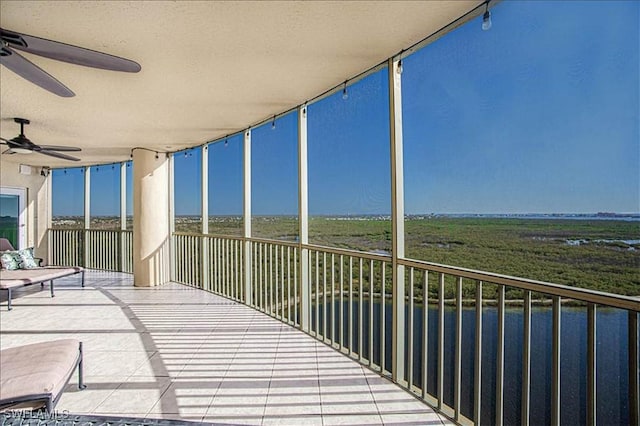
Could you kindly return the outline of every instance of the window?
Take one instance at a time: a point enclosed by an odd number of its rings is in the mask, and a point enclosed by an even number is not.
[[[265,124],[252,131],[251,161],[252,169],[251,173],[252,183],[252,237],[291,240],[297,240],[298,234],[298,167],[297,130],[297,112],[292,112],[270,123]]]
[[[67,169],[58,169],[52,170],[52,228],[79,229],[84,228],[84,168],[71,168]]]
[[[120,163],[104,165],[94,166],[90,168],[91,177],[90,182],[90,229],[120,229]]]
[[[174,200],[175,222],[175,232],[202,233],[201,217],[202,185],[202,161],[201,163],[202,148],[196,148],[174,153]]]
[[[371,252],[388,253],[391,247],[390,196],[389,106],[388,97],[388,74],[385,68],[347,87],[345,97],[341,91],[308,106],[308,147],[309,239],[311,243],[348,248]]]
[[[403,60],[402,84],[405,188],[405,249],[406,257],[562,284],[637,295],[640,239],[640,165],[638,158],[640,99],[638,26],[640,14],[639,2],[539,2],[502,2],[492,7],[493,26],[490,31],[481,31],[481,16],[449,33]],[[628,424],[626,344],[627,312],[612,310],[598,313],[598,328],[609,330],[598,337],[597,347],[607,347],[598,357],[598,423]],[[561,419],[586,423],[586,309],[562,307],[562,336]],[[531,411],[542,424],[551,422],[551,310],[543,305],[550,300],[540,296],[532,315],[532,372],[531,389]],[[519,424],[522,356],[522,309],[507,309],[506,324],[504,424]],[[483,358],[482,423],[495,424],[496,309],[488,308],[483,318]],[[465,345],[462,355],[462,389],[473,387],[473,345]],[[445,350],[445,404],[453,401],[453,354]],[[445,347],[452,347],[454,316],[446,313]],[[463,296],[469,304],[475,295],[475,283],[465,282]],[[473,316],[468,314],[463,321],[463,334],[472,333]],[[462,402],[462,414],[469,416],[474,412],[471,399]],[[507,299],[520,299],[523,292],[507,287]],[[453,296],[453,282],[446,282],[445,299]],[[495,294],[490,291],[484,297],[494,300]]]
[[[208,147],[209,160],[208,165],[208,175],[209,233],[218,235],[237,236],[243,235],[243,155],[244,134],[239,134],[211,144]]]
[[[640,164],[638,160],[639,120],[638,2],[503,2],[492,8],[494,25],[490,31],[480,31],[480,18],[451,32],[402,61],[406,236],[406,257],[565,284],[592,288],[637,295],[640,233],[637,220],[625,214],[638,213],[640,202]]]

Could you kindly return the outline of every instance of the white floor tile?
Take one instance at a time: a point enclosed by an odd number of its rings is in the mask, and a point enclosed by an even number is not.
[[[131,275],[89,270],[86,275],[86,289],[81,289],[72,277],[56,284],[56,298],[51,299],[47,288],[41,291],[36,287],[17,296],[14,310],[0,314],[0,349],[36,342],[71,337],[84,341],[84,368],[87,390],[77,391],[77,375],[73,376],[56,408],[78,414],[89,413],[135,417],[258,425],[348,424],[352,425],[391,424],[440,424],[441,418],[429,408],[396,386],[308,335],[250,308],[206,292],[175,283],[152,288],[136,288],[131,285]]]

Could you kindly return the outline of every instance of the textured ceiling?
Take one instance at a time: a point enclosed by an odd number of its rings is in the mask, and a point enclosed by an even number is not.
[[[20,132],[12,117],[23,117],[32,120],[24,133],[36,144],[81,146],[81,165],[126,160],[132,147],[142,146],[160,150],[174,150],[200,144],[243,129],[250,125],[291,108],[381,62],[439,29],[477,6],[482,1],[423,1],[247,2],[184,1],[180,2],[68,1],[0,1],[0,23],[3,28],[101,51],[134,60],[142,65],[141,73],[131,74],[98,70],[60,62],[28,54],[23,55],[54,76],[76,93],[74,98],[62,98],[45,91],[0,65],[0,135],[8,140]],[[24,155],[2,155],[3,160],[35,165],[70,166],[78,164],[36,154]]]

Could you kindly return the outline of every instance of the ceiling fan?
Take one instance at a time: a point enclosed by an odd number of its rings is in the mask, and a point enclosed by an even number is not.
[[[57,95],[64,97],[71,97],[75,96],[74,92],[52,76],[16,52],[18,50],[56,60],[100,69],[135,73],[141,71],[141,66],[137,63],[127,59],[80,47],[16,32],[0,28],[0,63],[27,80]]]
[[[45,145],[37,145],[30,141],[24,134],[24,125],[30,124],[29,119],[19,118],[14,118],[15,122],[20,124],[20,135],[9,140],[2,138],[0,138],[2,144],[6,145],[10,148],[6,150],[2,154],[14,154],[18,153],[23,154],[28,154],[35,152],[62,159],[73,161],[78,161],[81,159],[68,155],[56,151],[61,151],[74,152],[81,151],[81,149],[76,147],[72,147]]]

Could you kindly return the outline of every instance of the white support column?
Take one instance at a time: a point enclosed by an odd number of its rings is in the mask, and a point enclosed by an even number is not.
[[[84,167],[84,228],[89,230],[90,226],[90,192],[91,194],[90,187],[91,187],[90,182],[90,167],[86,166],[88,167]]]
[[[243,209],[244,235],[245,239],[244,246],[244,268],[245,290],[245,303],[251,307],[252,299],[251,246],[250,238],[252,233],[251,228],[251,171],[251,130],[247,129],[244,134],[243,165],[244,178],[243,181]]]
[[[397,263],[399,258],[404,258],[404,202],[403,161],[402,114],[401,91],[401,75],[398,71],[398,61],[392,58],[388,61],[390,116],[391,184],[392,251],[393,281],[392,297],[393,301],[393,317],[392,322],[393,330],[392,353],[392,377],[395,382],[404,382],[405,368],[404,354],[405,350],[405,285],[404,281],[405,275],[404,266]]]
[[[125,248],[126,236],[125,234],[127,222],[127,206],[126,187],[127,189],[126,180],[126,162],[121,162],[120,167],[120,236],[119,240],[120,244],[120,259],[119,270],[123,272],[126,261],[126,252]]]
[[[127,163],[123,161],[120,165],[120,230],[126,230],[127,222],[127,206],[126,204],[127,200],[126,194],[127,190],[126,179],[126,168]]]
[[[201,183],[202,189],[201,200],[202,230],[202,234],[208,234],[208,215],[209,217],[208,208],[208,151],[209,145],[204,145],[202,149],[201,162]]]
[[[90,167],[86,166],[84,169],[84,230],[83,232],[84,260],[83,266],[88,267],[90,266],[89,261],[89,233],[88,229],[90,228],[90,195],[91,191],[90,178]]]
[[[154,152],[140,149],[134,151],[134,248],[133,252],[134,286],[154,286],[162,284],[169,280],[170,246],[171,234],[170,219],[170,160],[164,156],[157,158]]]
[[[300,264],[299,276],[300,282],[300,298],[301,302],[300,323],[301,329],[309,333],[310,327],[310,311],[309,300],[310,296],[309,285],[309,255],[307,247],[308,241],[308,169],[307,146],[307,105],[302,105],[298,110],[298,192],[299,242]]]
[[[175,275],[176,249],[173,235],[175,231],[175,218],[174,195],[174,172],[175,156],[171,154],[167,157],[168,165],[168,178],[167,185],[169,193],[168,194],[168,215],[167,219],[169,226],[169,274],[170,280],[175,280]]]
[[[53,179],[53,171],[51,171],[46,178],[47,194],[47,207],[46,205],[47,213],[46,225],[47,227],[47,259],[45,259],[45,265],[51,265],[53,252],[53,242],[51,237],[52,219],[53,212],[52,208],[53,204],[52,202],[53,196],[53,192],[52,194],[53,187],[52,183]]]
[[[209,215],[208,210],[208,151],[209,145],[203,145],[201,153],[201,185],[202,189],[201,198],[201,209],[202,227],[201,231],[204,235],[208,234],[208,219]],[[204,289],[210,290],[210,280],[211,280],[209,272],[209,241],[206,236],[201,239],[201,281]]]

